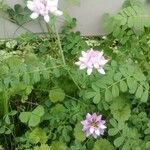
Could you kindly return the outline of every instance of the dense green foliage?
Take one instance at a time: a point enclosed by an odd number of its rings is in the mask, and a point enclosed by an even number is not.
[[[60,37],[66,64],[63,64],[57,40],[51,35],[39,36],[31,33],[27,33],[22,35],[16,39],[6,41],[0,40],[0,63],[1,67],[0,72],[0,139],[1,145],[0,149],[17,150],[116,150],[150,150],[150,100],[149,96],[150,90],[149,86],[150,80],[150,19],[148,19],[143,4],[136,0],[127,0],[123,5],[122,10],[114,16],[108,15],[104,15],[104,22],[106,30],[109,34],[105,37],[82,38],[79,32],[73,32],[72,30],[76,25],[76,20],[71,18],[65,13],[65,24],[63,28]],[[107,74],[101,75],[95,71],[92,75],[88,76],[84,70],[80,71],[74,63],[80,55],[81,51],[92,47],[98,50],[103,50],[105,55],[110,60],[105,69]],[[95,139],[86,137],[82,130],[81,120],[83,120],[88,112],[93,113],[102,114],[106,122],[107,129],[104,136]],[[11,12],[10,19],[17,23],[16,19]],[[14,12],[21,6],[17,6],[13,9],[9,10]]]

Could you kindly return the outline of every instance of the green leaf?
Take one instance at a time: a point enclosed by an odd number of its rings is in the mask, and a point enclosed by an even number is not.
[[[39,68],[37,68],[33,74],[33,80],[35,83],[40,81],[40,75]]]
[[[44,110],[43,106],[40,105],[38,106],[31,112],[21,112],[19,116],[20,121],[24,123],[26,123],[30,126],[33,127],[37,126],[40,122],[41,118],[44,114],[45,113]]]
[[[146,150],[149,150],[150,148],[150,141],[146,142]]]
[[[117,67],[118,65],[116,61],[114,60],[111,61],[111,66],[113,67]]]
[[[124,143],[125,139],[124,137],[119,137],[114,140],[114,145],[117,147],[119,147]]]
[[[150,134],[150,128],[146,128],[148,129],[144,130],[145,135],[146,134]]]
[[[44,69],[43,70],[42,74],[44,78],[45,79],[47,79],[45,80],[49,79],[49,74],[48,70]]]
[[[12,110],[9,114],[11,116],[13,116],[17,114],[17,111],[16,110]]]
[[[128,76],[127,69],[122,67],[118,69],[120,70],[120,71],[123,76],[126,77]]]
[[[128,77],[127,80],[127,84],[130,90],[131,88],[132,90],[133,84],[134,80],[135,81],[132,77]]]
[[[5,132],[5,134],[9,135],[10,133],[11,135],[12,131],[11,129],[7,129]]]
[[[0,134],[6,133],[5,132],[6,128],[4,127],[6,126],[2,126],[1,128],[0,126]]]
[[[122,74],[119,72],[114,75],[114,80],[117,81],[121,80]]]
[[[58,103],[59,104],[57,104],[53,107],[51,108],[50,113],[53,117],[57,119],[62,120],[66,117],[65,114],[66,114],[66,110],[64,106],[63,105]]]
[[[20,121],[23,123],[27,123],[30,117],[31,113],[32,112],[21,112],[19,116]]]
[[[92,83],[92,88],[95,92],[99,92],[100,90],[99,91],[99,87],[96,83]]]
[[[129,141],[125,142],[125,143],[122,148],[122,150],[130,150],[131,149],[130,144],[130,142]]]
[[[17,41],[16,40],[12,40],[7,42],[6,43],[6,47],[10,49],[12,49],[16,47],[17,45]]]
[[[122,80],[120,83],[120,89],[122,92],[126,92],[127,90],[127,86],[126,82]]]
[[[141,97],[143,93],[143,87],[140,85],[137,90],[135,95],[137,99],[138,98],[142,98]]]
[[[35,144],[39,143],[44,144],[47,142],[48,138],[48,136],[47,136],[45,131],[42,129],[38,127],[36,128],[30,133],[29,134],[29,139],[31,142],[31,143]]]
[[[45,112],[43,106],[40,105],[36,107],[32,112],[32,114],[38,115],[39,117],[43,116]]]
[[[116,27],[113,32],[113,36],[115,37],[119,36],[120,32],[121,32],[121,28],[120,27]]]
[[[41,119],[38,115],[32,114],[30,117],[28,124],[29,126],[33,127],[37,126],[40,122],[40,118]]]
[[[21,5],[17,4],[14,6],[14,9],[11,8],[7,9],[7,13],[9,14],[9,19],[10,17],[11,21],[19,25],[22,25],[31,19],[29,17],[30,12],[28,8],[27,10],[27,7],[23,8]]]
[[[23,81],[25,84],[29,84],[30,82],[30,77],[28,73],[24,73],[23,76]]]
[[[51,148],[46,144],[42,144],[39,146],[34,147],[34,150],[51,150]]]
[[[113,85],[112,88],[112,96],[114,97],[118,97],[119,95],[119,89],[117,85]]]
[[[118,124],[116,120],[113,118],[112,117],[109,121],[111,125],[115,128]]]
[[[145,91],[144,91],[141,98],[141,102],[145,102],[143,103],[147,102],[149,94],[148,90],[147,90]]]
[[[135,77],[137,81],[145,81],[146,79],[146,78],[143,73],[139,70],[137,70],[134,75],[134,77]]]
[[[4,83],[6,87],[7,88],[8,88],[10,83],[11,83],[11,79],[9,77],[5,77],[7,78],[4,78]]]
[[[17,14],[21,13],[23,10],[22,6],[18,4],[17,3],[14,7],[14,11],[15,10]]]
[[[126,99],[123,97],[117,97],[113,102],[110,107],[111,111],[112,114],[114,118],[118,121],[124,121],[128,120],[131,115],[131,111],[129,103],[127,103]]]
[[[96,93],[95,97],[93,99],[93,103],[98,104],[100,102],[101,98],[101,97],[100,93]]]
[[[99,92],[99,88],[104,89],[108,88],[107,87],[106,82],[105,84],[105,80],[99,80],[96,82],[97,88],[98,86],[98,90]]]
[[[67,148],[65,144],[57,141],[56,141],[52,142],[52,143],[50,147],[50,150],[67,150]]]
[[[65,94],[63,90],[61,89],[52,89],[54,90],[50,90],[49,95],[50,100],[54,103],[59,102],[60,100],[60,102],[64,100],[65,98]]]
[[[112,128],[108,130],[108,134],[111,136],[112,136],[116,135],[119,131],[119,130],[115,128]]]
[[[101,140],[97,140],[94,145],[93,150],[115,150],[115,148],[113,146],[108,140],[104,139],[99,139]]]
[[[87,92],[85,95],[86,98],[89,99],[93,98],[96,94],[96,92]]]
[[[140,2],[142,1],[136,0],[126,0],[123,4],[123,6],[121,7],[125,8],[131,6],[139,6],[140,7],[142,3]]]
[[[105,94],[105,101],[109,102],[112,101],[112,94],[110,90],[108,89],[106,89]]]
[[[31,113],[31,115],[29,119],[28,125],[33,127],[37,126],[40,122],[41,118],[44,114],[45,113],[44,110],[43,106],[40,105],[36,107]]]
[[[76,124],[74,131],[75,140],[76,139],[80,141],[83,142],[86,138],[85,134],[82,130],[83,127],[82,127],[81,123],[77,123],[79,124]]]
[[[110,106],[109,105],[106,101],[102,101],[103,107],[105,110],[108,110]]]
[[[9,116],[7,115],[4,117],[5,123],[9,125],[11,123],[10,120]]]
[[[136,91],[138,87],[138,85],[137,81],[133,80],[135,81],[132,82],[131,89],[129,89],[129,93],[134,94]]]

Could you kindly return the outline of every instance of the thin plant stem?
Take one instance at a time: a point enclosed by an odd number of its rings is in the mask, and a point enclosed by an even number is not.
[[[58,33],[56,29],[55,29],[56,31],[56,35],[57,39],[60,52],[64,66],[66,66],[66,63],[65,58],[63,52],[63,50],[61,44],[60,38]]]
[[[50,28],[48,23],[46,23],[47,30],[50,36],[52,35],[52,33],[51,28]]]
[[[67,66],[66,63],[66,62],[63,51],[60,38],[57,30],[56,29],[55,25],[54,27],[56,35],[56,40],[58,44],[59,48],[59,52],[61,56],[63,65],[66,70],[67,70],[68,74],[71,78],[79,90],[81,90],[81,89],[78,84],[73,77],[69,70],[66,66]],[[53,33],[53,31],[49,25],[48,23],[47,26],[47,27],[49,34]]]
[[[61,56],[62,57],[63,65],[66,66],[66,63],[65,58],[63,52],[62,46],[61,45],[61,41],[57,30],[56,29],[55,27],[56,35],[58,42],[59,47]],[[67,69],[68,74],[71,78],[79,90],[81,90],[81,89],[78,84],[73,77],[68,68],[65,67],[66,71]]]
[[[87,138],[84,143],[83,146],[86,146],[87,142],[91,139],[89,138]]]
[[[69,75],[72,79],[75,84],[78,88],[80,91],[81,89],[78,84],[73,77],[69,70],[67,69]]]

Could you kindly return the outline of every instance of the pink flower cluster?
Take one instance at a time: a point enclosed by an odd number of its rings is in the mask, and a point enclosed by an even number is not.
[[[88,50],[87,52],[82,51],[82,55],[83,56],[79,57],[79,61],[75,63],[76,65],[80,66],[81,71],[82,69],[86,69],[87,67],[87,73],[89,76],[92,72],[94,67],[96,69],[97,69],[98,72],[102,74],[105,74],[105,72],[103,68],[104,68],[104,65],[109,61],[105,59],[103,55],[103,52],[101,52],[96,50],[90,49],[92,50]]]
[[[59,10],[58,11],[57,5],[58,7],[58,0],[32,0],[32,1],[30,0],[28,1],[27,2],[27,7],[33,12],[30,17],[33,19],[36,19],[39,15],[43,16],[45,21],[48,22],[49,22],[50,19],[49,14],[50,13],[52,13],[54,15],[59,16],[63,14],[63,12]]]
[[[82,126],[83,124],[83,130],[85,133],[87,137],[92,136],[95,138],[97,138],[99,136],[104,134],[104,130],[106,129],[105,122],[106,121],[102,120],[102,115],[99,115],[99,116],[95,113],[91,115],[91,114],[88,113],[86,116],[86,119],[82,121],[81,122]]]

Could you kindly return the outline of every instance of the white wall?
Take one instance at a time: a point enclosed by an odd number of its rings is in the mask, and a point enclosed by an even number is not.
[[[76,18],[77,18],[77,25],[76,30],[81,31],[82,34],[85,35],[99,35],[104,34],[102,26],[102,20],[101,22],[102,16],[105,12],[116,13],[121,6],[124,0],[80,0],[81,2],[80,6],[76,6],[68,3],[66,1],[68,0],[60,0],[59,7],[62,10],[68,11],[70,14],[72,16]],[[15,37],[21,33],[23,33],[25,30],[21,28],[18,28],[18,26],[8,21],[1,18],[0,19],[0,38],[6,38]],[[36,21],[26,24],[25,27],[29,29],[29,30],[33,32],[38,33],[43,31],[39,25],[37,19]],[[12,6],[17,3],[23,4],[23,1],[25,0],[5,0],[3,1],[11,6]],[[61,18],[58,19],[58,23],[61,24],[62,24],[63,20],[62,16]]]

